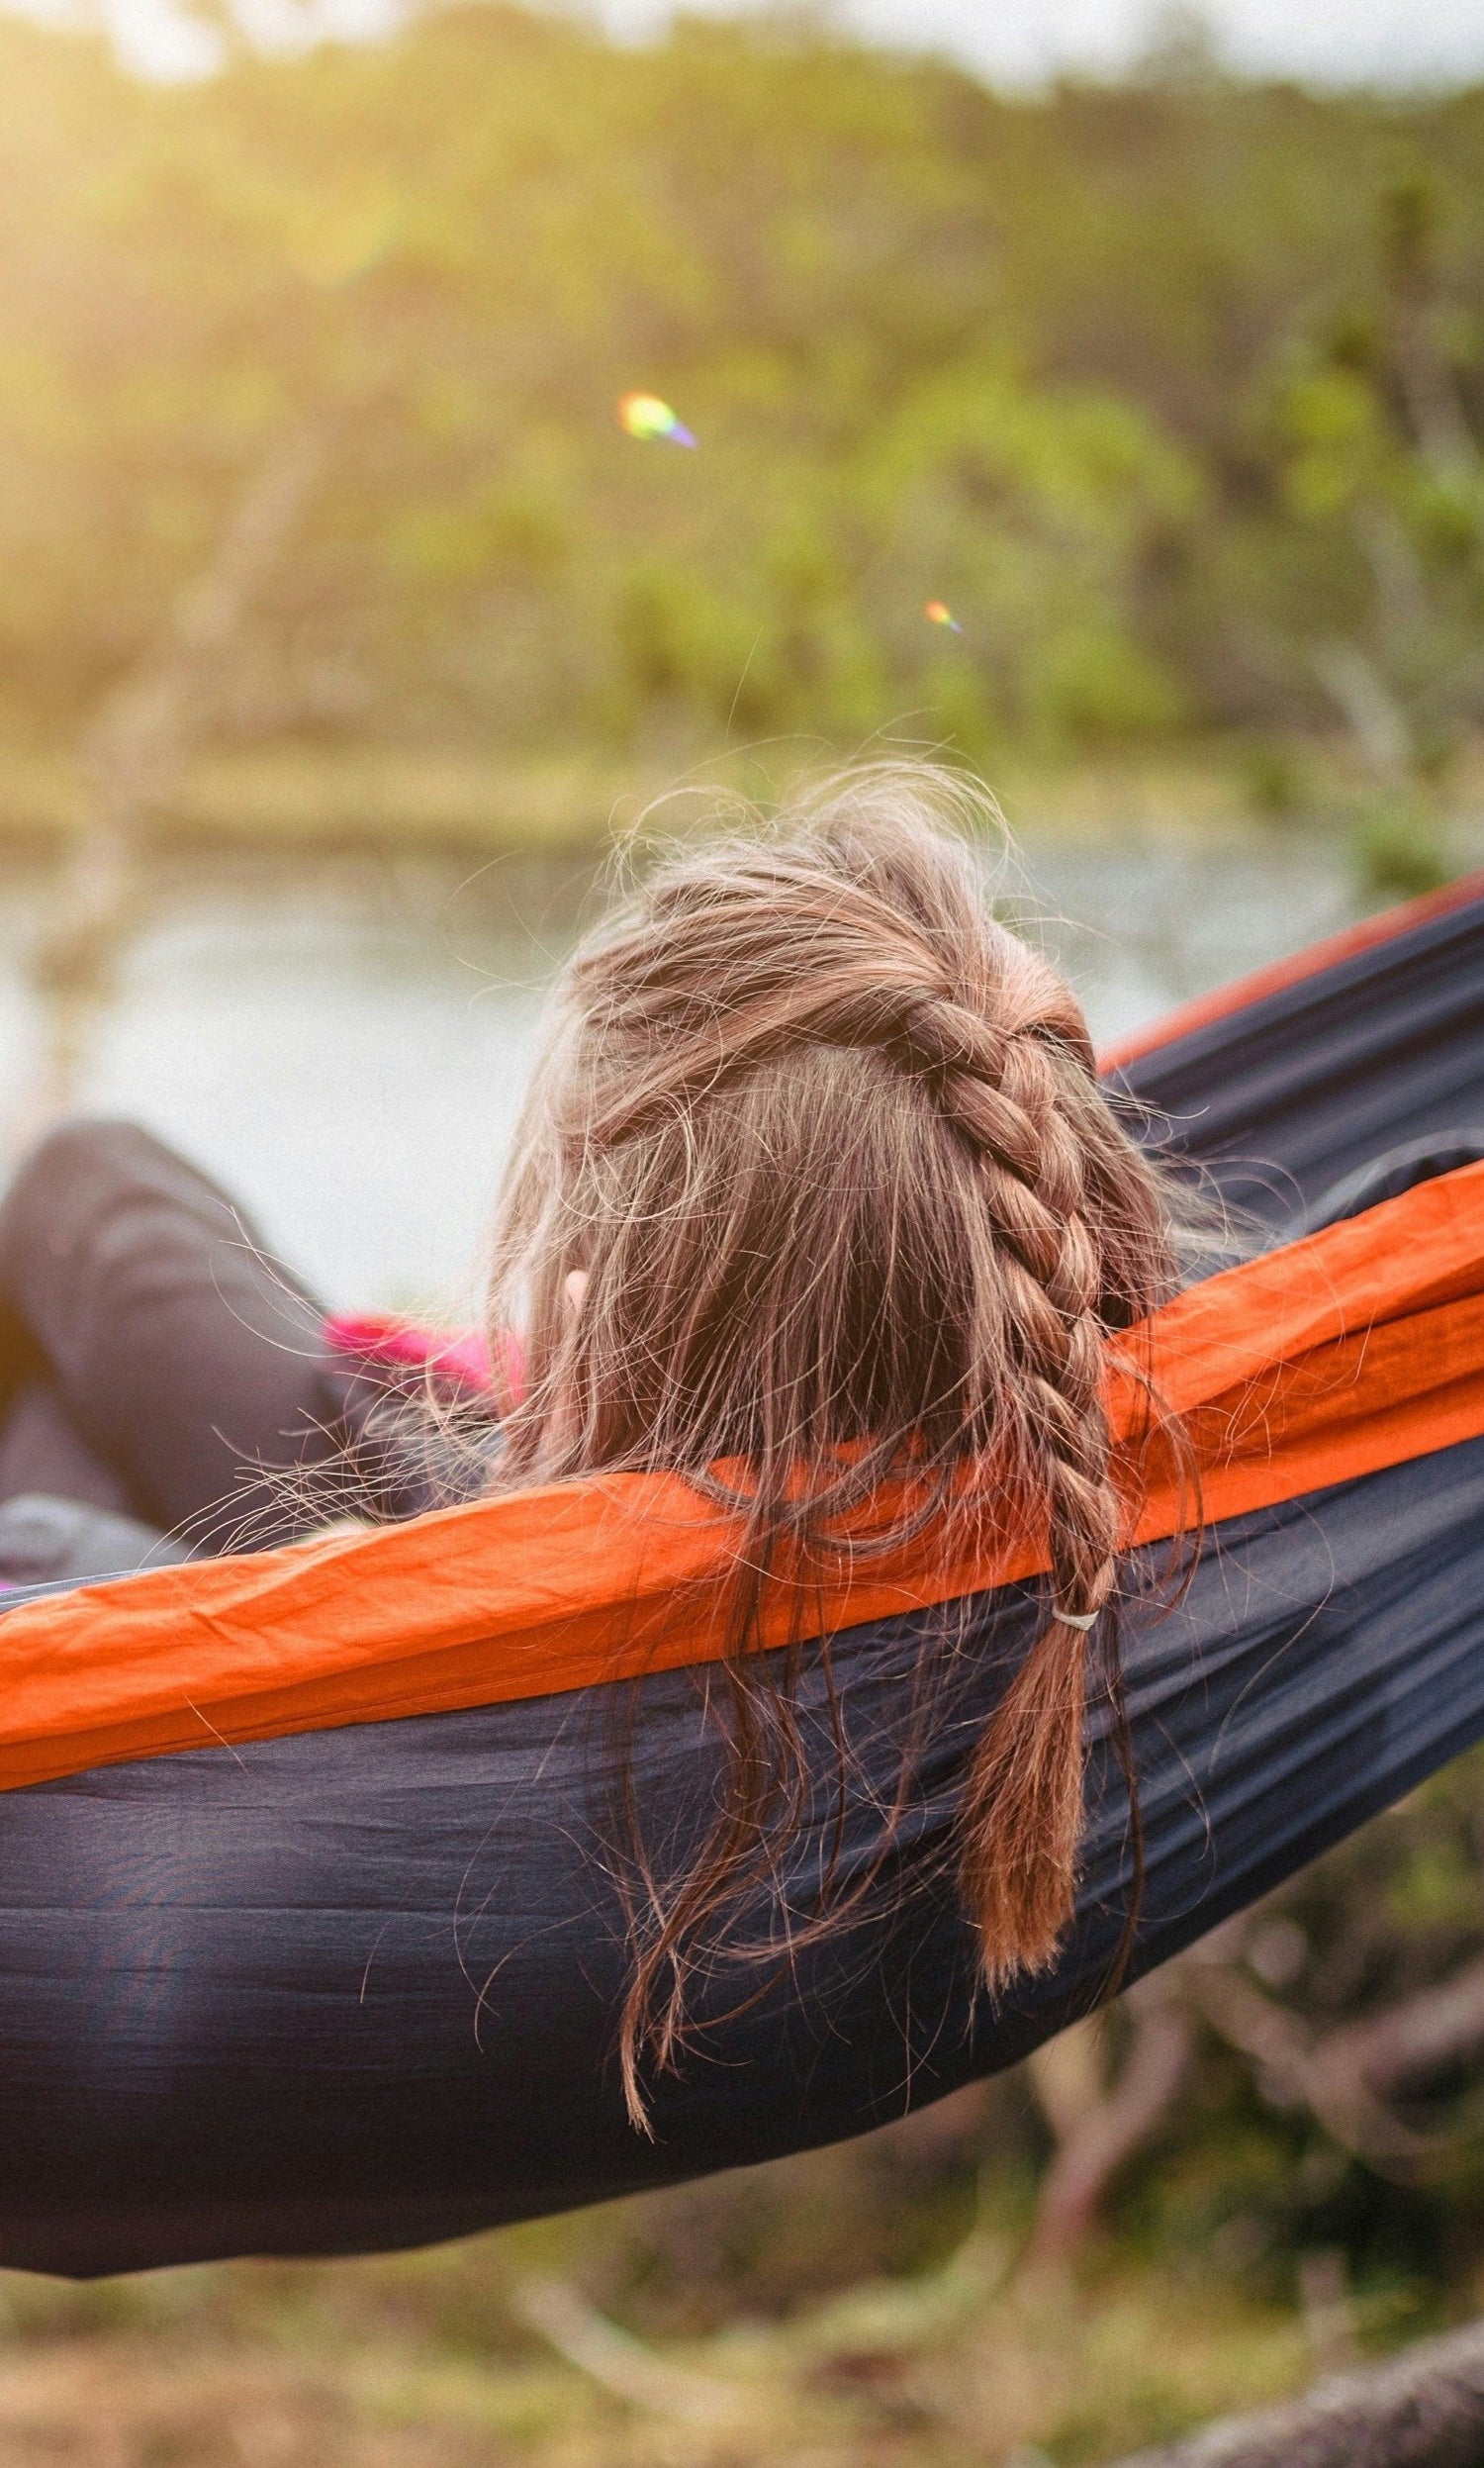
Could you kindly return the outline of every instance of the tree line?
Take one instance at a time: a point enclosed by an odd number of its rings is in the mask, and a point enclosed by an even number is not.
[[[45,741],[66,734],[137,659],[218,540],[254,469],[302,432],[320,440],[324,470],[295,541],[236,650],[217,724],[230,736],[436,739],[507,748],[708,744],[793,733],[844,745],[904,723],[980,761],[1214,731],[1252,740],[1281,794],[1281,746],[1312,729],[1344,727],[1379,775],[1436,772],[1484,715],[1484,89],[1416,101],[1237,81],[1178,45],[1120,84],[1065,82],[1039,100],[999,97],[952,66],[881,56],[809,25],[682,23],[663,44],[622,50],[577,23],[495,5],[424,9],[391,41],[265,59],[238,46],[216,78],[166,89],[130,78],[98,38],[0,21],[0,731]],[[633,387],[665,396],[699,440],[694,453],[622,434],[613,404]],[[924,620],[941,600],[963,631]]]

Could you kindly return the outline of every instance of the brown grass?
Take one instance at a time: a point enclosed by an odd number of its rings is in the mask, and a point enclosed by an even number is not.
[[[978,2228],[932,2268],[904,2278],[862,2280],[771,2320],[737,2318],[698,2337],[662,2339],[625,2329],[584,2293],[583,2281],[603,2277],[604,2245],[632,2232],[632,2208],[414,2256],[316,2267],[240,2264],[72,2290],[12,2275],[0,2281],[12,2327],[0,2346],[0,2460],[14,2468],[987,2468],[1075,2467],[1302,2387],[1310,2365],[1297,2315],[1244,2295],[1218,2277],[1108,2262],[1085,2279],[1015,2275],[1009,2238]]]

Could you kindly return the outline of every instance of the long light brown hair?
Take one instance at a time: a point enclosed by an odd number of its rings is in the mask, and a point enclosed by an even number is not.
[[[524,1331],[524,1391],[508,1399],[502,1487],[616,1470],[678,1472],[740,1521],[722,1796],[709,1838],[684,1877],[665,1880],[638,1861],[621,2055],[631,2114],[642,2123],[641,2059],[669,2063],[684,2039],[686,1980],[709,1927],[768,1866],[799,1809],[789,1658],[755,1653],[761,1591],[771,1580],[940,1530],[947,1550],[1022,1533],[1046,1538],[1045,1625],[976,1742],[958,1819],[959,1870],[991,1986],[1050,1963],[1071,1913],[1083,1804],[1083,1721],[1092,1653],[1121,1721],[1116,1590],[1122,1514],[1101,1391],[1107,1336],[1142,1319],[1172,1281],[1168,1214],[1157,1172],[1124,1131],[1098,1086],[1085,1018],[1061,976],[992,914],[974,842],[998,818],[987,795],[942,769],[888,763],[841,774],[763,827],[669,856],[640,893],[580,948],[561,985],[552,1036],[528,1097],[496,1227],[491,1321]]]

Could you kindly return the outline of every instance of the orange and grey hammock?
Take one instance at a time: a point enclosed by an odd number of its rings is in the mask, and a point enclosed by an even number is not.
[[[1042,1615],[1035,1546],[949,1566],[928,1542],[889,1566],[869,1559],[824,1607],[834,1678],[806,1647],[797,1685],[818,1799],[786,1865],[694,1985],[695,2050],[651,2085],[653,2140],[627,2125],[613,2051],[626,1960],[616,1775],[625,1758],[650,1851],[677,1874],[706,1827],[719,1741],[707,1670],[722,1648],[728,1535],[680,1483],[618,1477],[454,1507],[362,1536],[164,1568],[19,1603],[0,1620],[0,2263],[86,2274],[236,2252],[328,2253],[424,2241],[770,2156],[861,2131],[1018,2058],[1095,1996],[1125,1927],[1129,1827],[1116,1760],[1094,1721],[1080,1916],[1060,1969],[993,2004],[981,1995],[947,1852],[963,1756]],[[1484,881],[1473,881],[1190,1009],[1108,1068],[1151,1118],[1225,1189],[1254,1255],[1188,1288],[1149,1329],[1151,1370],[1200,1458],[1205,1527],[1182,1599],[1159,1620],[1132,1617],[1127,1656],[1149,1864],[1133,1970],[1159,1962],[1363,1822],[1484,1732]],[[1159,1547],[1179,1529],[1181,1491],[1155,1466],[1131,1543]],[[845,1917],[784,1960],[828,1874]],[[946,1638],[930,1720],[911,1676],[934,1627]],[[884,1859],[881,1830],[904,1761],[910,1784]],[[1132,1434],[1139,1398],[1112,1373],[1114,1417]],[[837,1807],[837,1720],[853,1783]],[[770,1613],[781,1646],[796,1617],[784,1599]]]

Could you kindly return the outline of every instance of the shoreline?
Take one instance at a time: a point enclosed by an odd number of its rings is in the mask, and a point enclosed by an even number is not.
[[[790,778],[839,757],[772,748],[660,758],[517,757],[444,746],[277,744],[206,753],[186,767],[177,790],[160,803],[145,834],[149,844],[295,850],[345,849],[598,857],[636,834],[645,840],[687,827],[706,809],[707,792],[769,799]],[[1206,748],[1133,761],[1083,762],[1052,770],[1012,761],[985,767],[1014,837],[1027,842],[1268,845],[1352,831],[1389,799],[1326,748],[1315,749],[1303,796],[1276,813],[1255,808],[1229,748]],[[84,828],[85,779],[80,762],[69,754],[0,747],[0,849],[60,853]],[[1425,803],[1401,788],[1389,792],[1392,805],[1415,805],[1464,862],[1484,845],[1484,761],[1468,760],[1444,794]]]

